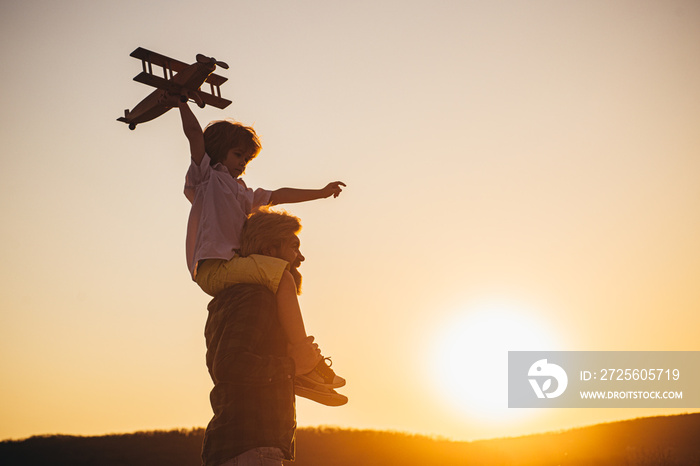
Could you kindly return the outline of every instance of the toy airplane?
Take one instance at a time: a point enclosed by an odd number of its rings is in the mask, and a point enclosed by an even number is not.
[[[139,47],[129,55],[135,58],[141,59],[143,70],[134,80],[157,88],[130,111],[126,108],[125,115],[117,120],[128,124],[131,130],[135,129],[136,125],[152,120],[162,115],[171,108],[166,102],[170,95],[180,95],[183,102],[187,101],[188,95],[202,108],[207,104],[222,109],[227,107],[232,102],[221,97],[220,86],[228,79],[213,73],[217,65],[225,69],[229,68],[227,64],[200,54],[196,55],[196,62],[189,65],[160,54]],[[163,67],[163,78],[153,74],[153,65]],[[200,89],[204,82],[210,83],[211,92],[205,92]]]

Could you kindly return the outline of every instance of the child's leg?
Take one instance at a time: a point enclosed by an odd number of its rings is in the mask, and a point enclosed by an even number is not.
[[[296,284],[290,272],[285,270],[280,280],[277,290],[276,297],[280,322],[285,331],[290,344],[295,345],[304,342],[307,338],[300,307],[298,301]]]
[[[278,286],[276,296],[278,311],[278,317],[290,343],[288,347],[288,355],[294,359],[296,376],[295,387],[296,394],[330,406],[338,406],[347,403],[347,398],[331,389],[343,386],[346,382],[343,378],[336,375],[321,355],[317,344],[313,343],[313,337],[307,336],[297,296],[297,286],[291,273],[285,269]]]
[[[278,317],[289,341],[288,353],[295,361],[295,367],[296,375],[305,374],[311,372],[321,360],[320,351],[317,344],[313,343],[313,337],[307,336],[297,296],[297,288],[293,277],[289,271],[285,270],[278,285],[276,296]]]
[[[220,292],[233,285],[246,283],[264,285],[275,294],[282,276],[288,265],[286,261],[274,257],[259,255],[253,255],[246,257],[234,256],[231,260],[213,259],[204,260],[198,265],[195,280],[202,290],[214,297]]]
[[[295,345],[305,342],[307,338],[300,307],[298,301],[296,284],[292,275],[288,270],[286,261],[268,256],[254,255],[247,257],[236,256],[229,261],[219,260],[209,260],[203,261],[196,275],[196,281],[204,291],[213,296],[230,286],[243,283],[260,284],[265,286],[276,294],[279,320],[286,333],[290,344]]]

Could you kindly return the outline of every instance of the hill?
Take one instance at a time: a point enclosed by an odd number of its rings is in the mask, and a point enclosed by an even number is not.
[[[666,465],[700,465],[700,413],[682,415],[644,418],[596,425],[567,431],[471,442],[458,442],[393,432],[328,428],[299,428],[297,435],[297,460],[291,464],[299,466],[452,465]],[[168,466],[198,466],[203,429],[187,430],[160,431],[93,437],[63,436],[41,436],[0,442],[0,463],[4,466],[48,465],[85,466],[89,465]]]

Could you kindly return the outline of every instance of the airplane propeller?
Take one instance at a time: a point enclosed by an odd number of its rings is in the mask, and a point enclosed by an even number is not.
[[[197,62],[205,64],[213,64],[220,67],[225,69],[229,69],[229,65],[224,62],[218,61],[215,58],[211,57],[205,57],[207,56],[201,54],[197,54],[196,57]]]

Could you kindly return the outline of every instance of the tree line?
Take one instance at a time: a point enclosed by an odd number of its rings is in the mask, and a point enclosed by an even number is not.
[[[332,428],[302,428],[297,431],[296,461],[289,465],[304,466],[346,466],[503,465],[527,466],[556,464],[567,465],[668,465],[673,466],[700,465],[700,413],[645,418],[602,424],[571,430],[509,438],[463,442],[397,432]],[[42,436],[0,442],[0,466],[50,465],[91,466],[199,466],[204,428],[152,431],[89,437],[60,435]]]

